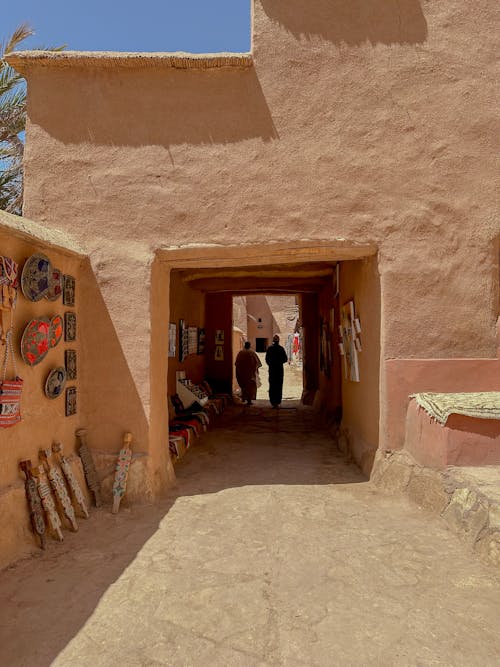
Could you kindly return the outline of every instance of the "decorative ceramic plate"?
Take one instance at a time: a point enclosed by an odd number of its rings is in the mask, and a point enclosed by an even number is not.
[[[50,323],[49,336],[49,345],[50,349],[55,348],[63,337],[64,328],[63,317],[60,315],[55,315],[52,319]]]
[[[35,366],[42,361],[49,351],[49,332],[51,323],[49,319],[45,318],[34,319],[29,322],[24,331],[21,342],[21,354],[25,363],[31,366]]]
[[[48,398],[53,399],[57,398],[62,395],[66,384],[66,370],[62,367],[57,367],[51,371],[47,377],[45,385],[45,394]]]
[[[53,268],[49,275],[49,280],[48,282],[49,286],[48,291],[44,297],[50,301],[55,301],[60,298],[63,290],[63,275],[60,269]]]
[[[36,302],[43,298],[49,292],[49,277],[52,273],[52,269],[50,261],[46,256],[40,253],[32,255],[26,262],[23,268],[21,279],[21,286],[23,294],[28,300]]]

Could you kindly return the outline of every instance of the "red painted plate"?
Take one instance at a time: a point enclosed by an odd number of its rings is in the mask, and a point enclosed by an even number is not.
[[[21,342],[21,354],[25,363],[31,366],[35,366],[43,360],[49,351],[49,334],[51,323],[48,318],[32,319],[26,327],[23,334]]]
[[[49,346],[51,349],[56,347],[59,343],[63,336],[64,328],[63,317],[60,315],[55,315],[52,319],[50,323],[49,336]]]

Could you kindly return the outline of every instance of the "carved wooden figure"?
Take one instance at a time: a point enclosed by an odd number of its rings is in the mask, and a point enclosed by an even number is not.
[[[115,478],[113,486],[113,504],[112,513],[117,514],[121,500],[126,490],[127,482],[132,455],[132,451],[130,447],[133,438],[131,433],[125,433],[123,439],[123,446],[119,453],[118,459],[116,464],[115,473]]]
[[[52,462],[52,453],[50,449],[40,450],[40,459],[45,460],[48,470],[48,475],[52,488],[70,523],[72,528],[76,532],[78,529],[75,513],[67,489],[60,471]]]
[[[37,479],[38,490],[41,500],[44,509],[51,529],[60,541],[64,539],[62,531],[62,523],[53,498],[44,466],[40,465],[33,469],[33,474]]]
[[[18,463],[26,478],[25,481],[25,490],[30,512],[30,517],[34,534],[39,536],[41,544],[41,548],[45,550],[45,523],[40,496],[39,495],[35,478],[33,477],[31,460],[24,460]]]
[[[70,461],[63,455],[63,444],[59,442],[53,444],[52,449],[55,454],[59,456],[59,462],[64,475],[71,491],[85,518],[89,518],[88,510],[85,498],[81,488],[73,472]]]
[[[96,507],[100,507],[102,505],[100,480],[97,474],[91,453],[86,441],[87,429],[80,429],[76,431],[76,436],[80,444],[79,449],[79,454],[83,464],[86,479],[88,486],[93,493]]]

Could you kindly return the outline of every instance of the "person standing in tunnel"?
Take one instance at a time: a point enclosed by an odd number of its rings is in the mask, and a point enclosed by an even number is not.
[[[273,408],[278,408],[282,400],[282,393],[284,373],[283,365],[289,360],[285,350],[279,343],[280,340],[278,335],[273,335],[273,344],[267,348],[265,360],[269,368],[269,397]]]
[[[244,347],[238,354],[235,361],[236,371],[236,378],[241,390],[241,398],[247,405],[251,405],[256,396],[257,388],[257,380],[258,370],[262,365],[258,356],[251,348],[250,342],[245,342]]]

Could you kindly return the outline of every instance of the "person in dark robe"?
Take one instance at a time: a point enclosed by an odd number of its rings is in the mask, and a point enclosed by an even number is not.
[[[237,382],[241,389],[241,398],[247,405],[251,405],[253,400],[255,400],[257,391],[257,378],[258,370],[262,365],[258,355],[251,349],[251,345],[248,341],[244,343],[244,347],[238,354],[235,361]]]
[[[278,408],[282,400],[282,392],[284,373],[284,364],[289,360],[285,350],[279,343],[280,340],[278,335],[274,335],[272,345],[267,348],[265,360],[269,368],[269,397],[273,408]]]

